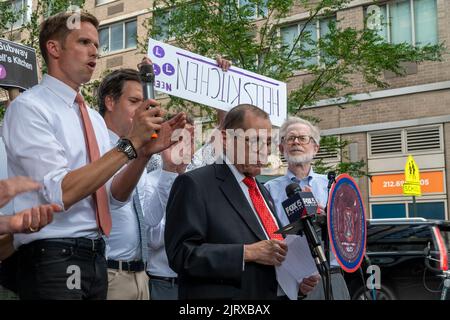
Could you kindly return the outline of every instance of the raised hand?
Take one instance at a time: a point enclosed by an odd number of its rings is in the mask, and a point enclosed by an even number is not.
[[[30,178],[21,176],[17,176],[19,177],[15,177],[8,179],[0,180],[0,207],[2,207],[10,201],[14,197],[18,194],[31,191],[40,189],[41,185]]]
[[[186,168],[191,161],[194,153],[194,128],[191,124],[187,124],[184,129],[180,130],[180,137],[178,140],[178,142],[161,152],[161,156],[163,164],[163,169],[167,171],[175,172],[180,174],[185,172]]]
[[[175,130],[178,129],[184,128],[186,124],[186,117],[185,113],[181,112],[171,119],[164,122],[159,125],[158,132],[158,137],[155,139],[150,139],[145,142],[138,151],[138,156],[148,158],[153,154],[158,153],[164,150],[174,144],[179,140],[175,139],[172,139],[172,135]]]
[[[140,149],[143,145],[151,140],[151,136],[156,131],[161,129],[161,125],[163,122],[163,114],[161,110],[157,101],[152,99],[148,99],[143,102],[135,112],[132,120],[132,124],[131,128],[127,137],[132,143],[136,150]]]
[[[216,55],[216,61],[218,65],[224,72],[228,71],[232,64],[232,62],[226,59],[225,59],[220,55]]]

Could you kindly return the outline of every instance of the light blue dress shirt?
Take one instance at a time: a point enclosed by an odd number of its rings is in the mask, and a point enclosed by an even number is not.
[[[285,175],[266,182],[265,186],[270,193],[275,203],[277,214],[281,222],[284,226],[289,224],[289,220],[282,205],[282,202],[287,199],[285,188],[290,184],[294,182],[298,183],[303,190],[306,186],[310,187],[315,198],[318,204],[325,208],[327,206],[328,196],[328,180],[326,175],[319,174],[315,173],[311,167],[309,175],[300,181],[289,169]],[[331,260],[331,266],[339,266],[333,254]]]

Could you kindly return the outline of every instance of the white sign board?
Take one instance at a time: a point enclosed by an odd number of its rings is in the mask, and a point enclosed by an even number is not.
[[[166,44],[153,39],[149,39],[148,54],[154,65],[155,79],[155,90],[222,110],[227,111],[239,104],[252,104],[267,112],[273,125],[280,126],[287,117],[287,94],[286,83],[281,82],[243,69],[232,66],[227,72],[223,72],[215,60]]]

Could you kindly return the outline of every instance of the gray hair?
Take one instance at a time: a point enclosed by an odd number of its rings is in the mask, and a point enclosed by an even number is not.
[[[287,119],[283,124],[280,129],[280,138],[283,139],[287,134],[288,128],[293,125],[298,124],[307,125],[310,129],[311,135],[315,143],[319,146],[320,144],[320,129],[307,120],[292,116]]]

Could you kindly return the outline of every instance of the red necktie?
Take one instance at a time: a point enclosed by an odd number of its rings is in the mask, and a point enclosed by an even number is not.
[[[243,181],[247,186],[249,191],[249,194],[255,209],[261,221],[266,232],[270,239],[284,240],[281,234],[275,234],[274,232],[278,230],[277,226],[272,215],[267,207],[261,194],[254,179],[250,177],[245,177]]]
[[[90,119],[83,97],[78,92],[75,101],[79,106],[81,116],[84,127],[86,144],[89,158],[91,162],[95,161],[100,158],[100,153],[97,141],[91,120]],[[103,185],[92,195],[96,206],[96,216],[97,224],[103,233],[108,237],[110,233],[112,224],[111,217],[109,210],[109,201],[105,186]]]

